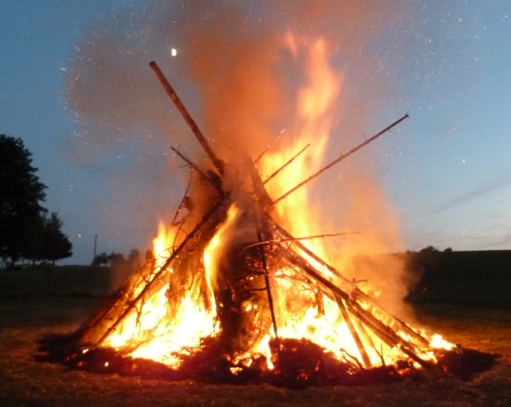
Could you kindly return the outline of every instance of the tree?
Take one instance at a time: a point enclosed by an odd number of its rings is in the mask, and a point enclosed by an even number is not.
[[[420,250],[421,253],[427,253],[438,252],[438,248],[437,250],[434,246],[429,245],[431,246],[427,246],[427,247]]]
[[[37,246],[38,232],[45,209],[40,205],[45,198],[45,192],[46,186],[40,182],[36,174],[38,169],[32,166],[31,153],[25,148],[22,139],[0,135],[0,256],[11,259],[13,264],[20,258],[32,258]]]
[[[94,266],[105,266],[108,264],[109,260],[108,256],[106,252],[102,252],[104,253],[97,254],[94,258],[91,265]]]
[[[92,262],[91,266],[110,266],[114,267],[119,265],[125,263],[126,261],[124,254],[120,253],[112,252],[108,254],[104,252],[95,256]]]
[[[72,254],[72,245],[65,234],[63,234],[61,230],[63,223],[58,217],[57,212],[52,212],[49,217],[42,217],[42,225],[40,239],[38,247],[38,260],[46,260],[50,261],[54,264],[56,260],[70,257]]]

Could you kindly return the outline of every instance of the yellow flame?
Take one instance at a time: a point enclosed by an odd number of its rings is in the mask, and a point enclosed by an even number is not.
[[[179,359],[176,355],[186,353],[188,349],[199,346],[201,338],[218,334],[215,294],[220,264],[229,230],[242,210],[233,204],[228,212],[226,221],[220,226],[203,252],[203,277],[191,279],[194,283],[175,298],[169,299],[169,291],[177,289],[164,284],[138,304],[107,339],[105,345],[127,350],[132,356],[153,359],[175,367],[179,366]],[[274,309],[279,338],[309,339],[340,358],[348,356],[360,361],[364,358],[355,337],[361,341],[371,364],[392,363],[401,354],[398,346],[390,347],[368,329],[344,319],[340,307],[331,294],[316,286],[292,267],[282,262],[269,276],[274,300]],[[341,91],[344,78],[330,68],[325,40],[319,38],[311,42],[307,54],[307,84],[298,94],[297,114],[301,130],[294,142],[287,145],[285,149],[267,154],[262,159],[262,174],[272,174],[307,143],[311,143],[310,151],[303,155],[266,185],[269,195],[275,199],[319,169],[327,143],[332,122],[330,108]],[[314,235],[323,232],[316,228],[315,214],[308,201],[310,192],[306,185],[278,204],[277,209],[284,227],[297,237]],[[155,258],[152,272],[135,283],[132,299],[141,293],[148,281],[152,280],[172,253],[175,242],[175,231],[160,223],[158,236],[154,241]],[[252,348],[248,354],[239,355],[235,362],[244,360],[250,365],[250,355],[261,354],[266,356],[269,368],[273,369],[269,340],[276,335],[271,328]],[[434,334],[431,340],[431,348],[452,349],[453,345]],[[325,255],[320,240],[303,242],[321,256]],[[289,32],[285,38],[295,55],[298,51],[298,40]],[[327,278],[331,278],[325,267],[308,257],[308,262]],[[254,312],[259,305],[248,302],[243,305],[246,312]],[[434,359],[433,353],[429,350],[419,354],[428,359]],[[409,335],[398,331],[398,335],[406,342],[410,341]],[[361,301],[362,308],[371,311],[371,306]],[[205,282],[206,290],[201,290],[199,281]],[[376,315],[380,320],[385,321],[385,315]],[[200,270],[189,270],[195,276]],[[234,374],[240,369],[232,368]],[[165,272],[174,273],[171,268]]]
[[[296,109],[297,124],[300,130],[292,143],[288,143],[281,150],[265,155],[262,162],[262,174],[271,174],[280,168],[296,153],[310,142],[310,147],[276,177],[271,180],[266,186],[270,195],[275,199],[320,169],[333,122],[331,109],[343,86],[343,75],[333,71],[329,64],[326,43],[322,37],[313,41],[307,53],[307,82],[305,87],[299,91]],[[295,236],[310,236],[323,232],[318,228],[318,223],[310,220],[317,219],[314,209],[309,203],[310,192],[309,185],[305,185],[280,202],[276,208],[283,221],[283,226]],[[313,248],[320,255],[324,255],[324,249],[318,240],[303,242],[308,248]],[[296,47],[296,39],[288,32],[287,41],[290,47]],[[308,216],[295,216],[298,212]]]

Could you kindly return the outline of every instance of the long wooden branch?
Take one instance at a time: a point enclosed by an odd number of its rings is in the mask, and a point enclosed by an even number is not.
[[[159,80],[168,95],[174,103],[181,114],[189,126],[199,142],[221,175],[224,173],[224,163],[215,153],[193,119],[179,98],[177,94],[155,61],[151,61],[149,65]]]
[[[259,250],[263,267],[264,273],[265,286],[267,294],[270,312],[276,340],[280,341],[278,334],[278,331],[272,292],[269,277],[269,272],[267,266],[266,254],[264,248],[265,247],[259,247]],[[254,219],[257,232],[257,237],[259,241],[263,240],[263,226],[260,217],[257,213],[254,213]],[[279,355],[280,351],[277,351],[277,355]],[[277,349],[280,350],[280,344]]]
[[[408,334],[424,345],[429,347],[429,340],[410,327],[403,321],[380,305],[371,297],[358,288],[352,281],[348,279],[333,267],[327,263],[302,244],[302,243],[298,241],[292,243],[295,245],[306,254],[323,266],[327,268],[333,274],[340,278],[345,283],[349,284],[352,289],[352,293],[355,298],[360,298],[372,305],[395,321]],[[272,223],[273,228],[279,233],[292,239],[292,235],[279,225],[268,215],[267,220]]]
[[[254,160],[254,165],[258,163],[259,161],[264,155],[272,146],[276,144],[276,143],[279,139],[283,133],[284,130],[282,130],[271,144],[269,144],[265,150]]]
[[[304,185],[308,183],[332,167],[365,146],[391,129],[410,116],[406,113],[404,116],[393,123],[378,133],[357,146],[348,152],[343,154],[331,163],[308,178],[300,183],[277,199],[272,202],[271,206],[277,205],[276,204]]]
[[[426,361],[417,355],[412,348],[411,350],[412,344],[406,341],[394,332],[391,328],[384,324],[370,313],[370,312],[361,307],[356,301],[351,301],[349,304],[349,311],[367,327],[391,347],[398,346],[401,351],[425,368],[429,368],[433,367],[432,363]]]
[[[290,164],[300,155],[310,146],[309,142],[301,151],[296,154],[288,161],[267,178],[263,181],[263,186],[277,175]]]
[[[354,324],[352,320],[351,316],[346,307],[344,300],[334,295],[334,297],[339,308],[342,316],[352,336],[364,362],[366,368],[370,368],[372,365],[369,357],[362,342]]]
[[[173,147],[171,145],[171,149],[182,159],[187,163],[199,174],[205,179],[218,191],[221,196],[225,194],[224,193],[220,186],[218,185],[214,182],[190,160],[186,157],[179,151]]]
[[[257,242],[244,247],[243,249],[247,249],[258,246],[265,245],[270,245],[276,243],[294,242],[306,240],[311,240],[321,238],[331,237],[335,237],[352,234],[358,234],[361,232],[342,232],[344,233],[327,234],[317,235],[302,237],[294,238],[274,239],[263,241]]]
[[[158,272],[155,273],[153,278],[148,282],[143,289],[135,299],[128,303],[126,308],[112,325],[107,330],[96,343],[96,346],[101,345],[106,339],[117,327],[120,323],[138,304],[145,296],[150,291],[152,286],[162,278],[165,274],[166,269],[185,247],[188,243],[196,234],[214,213],[221,207],[223,200],[219,200],[203,217],[201,221],[197,223],[195,227],[186,237],[181,244],[177,247],[160,268]]]

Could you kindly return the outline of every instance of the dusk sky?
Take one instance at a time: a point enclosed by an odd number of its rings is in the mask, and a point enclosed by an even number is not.
[[[408,112],[411,117],[372,146],[380,183],[397,216],[404,250],[418,250],[431,244],[439,249],[478,250],[511,249],[511,26],[511,2],[507,0],[415,0],[393,2],[376,33],[370,16],[349,28],[338,28],[343,16],[333,16],[326,22],[308,22],[309,16],[293,9],[308,1],[288,2],[223,1],[203,2],[188,1],[82,0],[5,0],[0,3],[0,133],[21,138],[31,153],[41,181],[48,186],[45,208],[58,212],[73,246],[74,256],[61,263],[86,265],[92,261],[94,235],[98,234],[98,252],[145,250],[156,233],[158,220],[171,218],[183,194],[187,176],[180,161],[171,155],[170,146],[181,147],[187,130],[147,66],[150,60],[158,60],[164,72],[173,72],[172,81],[200,125],[201,96],[185,79],[179,59],[192,45],[179,30],[188,28],[180,19],[202,11],[186,9],[204,4],[232,4],[252,22],[247,27],[278,24],[284,36],[287,29],[307,29],[341,42],[331,63],[345,74],[347,98],[372,99],[365,105],[367,121],[358,120],[344,129],[369,136]],[[369,6],[380,2],[363,1],[364,14],[378,11]],[[123,83],[127,88],[109,92],[108,83]],[[347,168],[348,161],[331,170],[337,175]],[[342,132],[343,128],[333,128],[332,139]],[[238,26],[233,26],[231,35],[236,39]],[[333,156],[342,152],[337,148],[331,148]],[[230,30],[218,22],[219,30]],[[372,154],[363,150],[356,155]]]

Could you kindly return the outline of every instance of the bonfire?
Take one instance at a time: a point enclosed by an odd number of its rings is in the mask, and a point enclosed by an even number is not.
[[[266,187],[287,166],[305,152],[308,146],[282,161],[271,174],[263,178],[257,168],[266,151],[254,158],[239,150],[228,162],[217,155],[155,62],[149,65],[187,123],[209,159],[207,164],[196,164],[177,149],[173,149],[192,171],[190,186],[172,222],[162,226],[153,253],[77,331],[65,353],[66,362],[72,366],[96,371],[232,382],[261,381],[291,385],[342,383],[395,380],[421,370],[439,367],[446,368],[463,353],[460,348],[445,341],[438,335],[430,336],[412,327],[380,305],[375,295],[325,261],[326,254],[315,250],[312,241],[346,233],[295,236],[283,227],[283,214],[277,210],[278,206],[319,175],[393,128],[409,116],[404,116],[296,185],[291,185],[278,197],[271,196]],[[288,218],[299,223],[303,214],[287,213]]]

